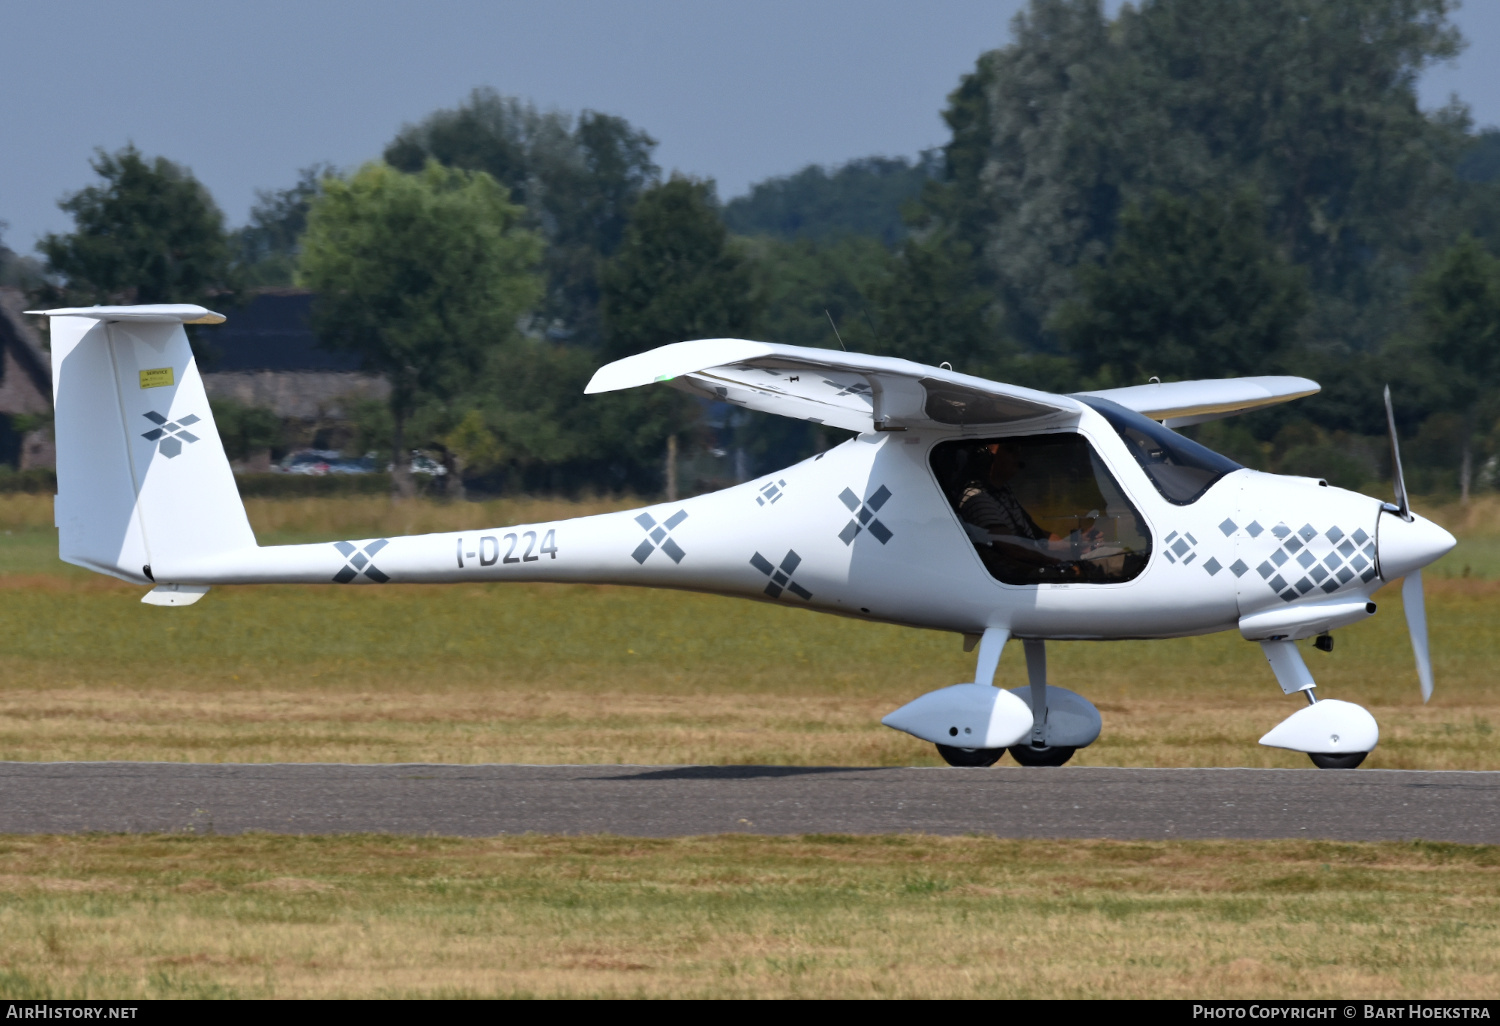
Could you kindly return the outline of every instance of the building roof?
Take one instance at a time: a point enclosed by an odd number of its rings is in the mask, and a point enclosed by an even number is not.
[[[361,370],[361,357],[357,354],[322,348],[310,322],[313,293],[292,289],[270,289],[259,292],[243,309],[228,311],[226,324],[201,330],[196,337],[206,372],[285,371],[355,372]]]
[[[43,413],[51,408],[52,387],[50,355],[44,348],[33,326],[22,312],[26,306],[25,295],[17,288],[0,288],[0,356],[5,357],[0,364],[0,413]],[[13,371],[20,380],[10,379]]]

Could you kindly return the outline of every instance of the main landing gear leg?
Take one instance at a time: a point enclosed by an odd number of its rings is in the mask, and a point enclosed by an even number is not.
[[[1260,744],[1304,752],[1319,769],[1352,769],[1359,766],[1378,741],[1378,727],[1369,712],[1351,703],[1334,700],[1320,702],[1314,694],[1315,682],[1294,642],[1290,640],[1265,640],[1260,643],[1283,692],[1289,695],[1300,692],[1306,695],[1309,705],[1289,717],[1261,739]],[[1320,650],[1330,651],[1332,639],[1327,646],[1319,645]]]
[[[1070,760],[1076,751],[1076,747],[1048,745],[1048,724],[1047,675],[1045,641],[1038,639],[1028,639],[1023,642],[1026,658],[1030,691],[1030,705],[1033,711],[1034,723],[1029,743],[1013,746],[1009,750],[1013,758],[1023,766],[1060,767]]]
[[[979,642],[975,679],[976,684],[992,685],[1003,649],[1011,634],[1007,628],[992,627],[985,630]],[[1005,748],[967,748],[936,743],[938,754],[952,767],[990,767],[1005,754]]]

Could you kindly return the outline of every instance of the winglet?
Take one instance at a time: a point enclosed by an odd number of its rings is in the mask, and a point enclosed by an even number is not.
[[[741,339],[724,338],[678,342],[618,360],[599,368],[585,389],[586,394],[609,392],[672,379],[709,368],[769,355],[775,351],[769,344]]]

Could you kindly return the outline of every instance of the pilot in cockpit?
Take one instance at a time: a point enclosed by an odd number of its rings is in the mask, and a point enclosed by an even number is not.
[[[1009,484],[1024,466],[1014,451],[1002,443],[985,443],[972,452],[968,464],[968,481],[960,491],[957,508],[966,530],[975,542],[1000,548],[1010,558],[1029,564],[1050,564],[1076,557],[1077,541],[1050,533],[1038,525],[1010,490]],[[1097,531],[1091,531],[1088,538],[1079,539],[1086,548],[1098,544]]]

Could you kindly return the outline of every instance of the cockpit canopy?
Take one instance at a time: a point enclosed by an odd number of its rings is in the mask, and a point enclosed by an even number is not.
[[[1114,428],[1154,486],[1167,501],[1177,505],[1192,504],[1220,479],[1235,470],[1243,469],[1239,464],[1165,427],[1160,423],[1109,400],[1087,395],[1078,395],[1074,397],[1096,411]]]

